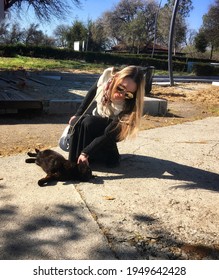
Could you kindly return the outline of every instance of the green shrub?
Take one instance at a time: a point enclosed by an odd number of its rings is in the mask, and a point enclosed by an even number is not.
[[[61,49],[52,47],[38,46],[11,45],[10,45],[0,45],[0,55],[4,57],[13,57],[17,55],[32,57],[52,59],[69,60],[83,60],[89,63],[102,63],[110,65],[138,65],[143,67],[152,66],[159,70],[168,70],[168,60],[159,58],[152,58],[148,56],[142,55],[128,54],[118,54],[95,52],[80,52],[69,49]],[[186,71],[186,62],[173,61],[173,71]]]
[[[195,63],[193,66],[193,70],[196,75],[199,76],[210,76],[219,75],[219,68],[214,67],[213,65],[202,63]]]

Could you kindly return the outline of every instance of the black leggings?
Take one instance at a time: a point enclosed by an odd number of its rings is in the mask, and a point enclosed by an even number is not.
[[[89,155],[89,160],[94,161],[102,161],[106,162],[107,160],[114,159],[119,157],[119,153],[117,147],[116,142],[109,138],[106,142],[105,140],[103,145],[98,144],[95,139],[98,137],[103,136],[107,127],[113,121],[108,118],[104,118],[96,116],[89,115],[85,115],[77,125],[76,125],[74,133],[70,140],[70,144],[69,159],[71,162],[75,162],[83,150],[89,145],[92,152]]]

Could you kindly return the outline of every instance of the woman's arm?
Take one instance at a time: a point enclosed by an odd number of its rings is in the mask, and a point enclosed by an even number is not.
[[[82,102],[74,116],[71,117],[69,121],[69,124],[72,125],[74,124],[75,120],[76,119],[84,113],[95,97],[97,88],[97,80],[95,83],[89,90]]]
[[[82,115],[83,113],[87,108],[90,104],[94,98],[96,94],[97,86],[97,80],[95,83],[89,90],[82,102],[77,111],[75,115],[78,116]]]

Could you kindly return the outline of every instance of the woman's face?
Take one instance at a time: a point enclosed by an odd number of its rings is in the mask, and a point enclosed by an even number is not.
[[[125,77],[117,83],[117,81],[115,84],[112,91],[112,101],[122,101],[126,99],[130,99],[133,98],[136,93],[137,87],[136,83],[134,82],[132,78],[128,77]]]

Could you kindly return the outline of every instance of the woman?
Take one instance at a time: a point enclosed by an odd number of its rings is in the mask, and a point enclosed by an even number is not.
[[[97,82],[89,91],[75,115],[70,119],[69,123],[73,124],[77,117],[83,114],[94,98],[96,101],[96,107],[90,115],[85,114],[80,120],[75,127],[75,130],[70,142],[69,160],[73,162],[76,158],[78,163],[83,162],[89,165],[89,161],[98,160],[104,162],[109,167],[114,167],[118,165],[120,158],[116,143],[125,139],[126,138],[135,134],[139,127],[140,121],[142,115],[145,84],[144,74],[140,67],[132,66],[128,66],[123,69],[115,73],[113,68],[109,68],[105,70]]]

